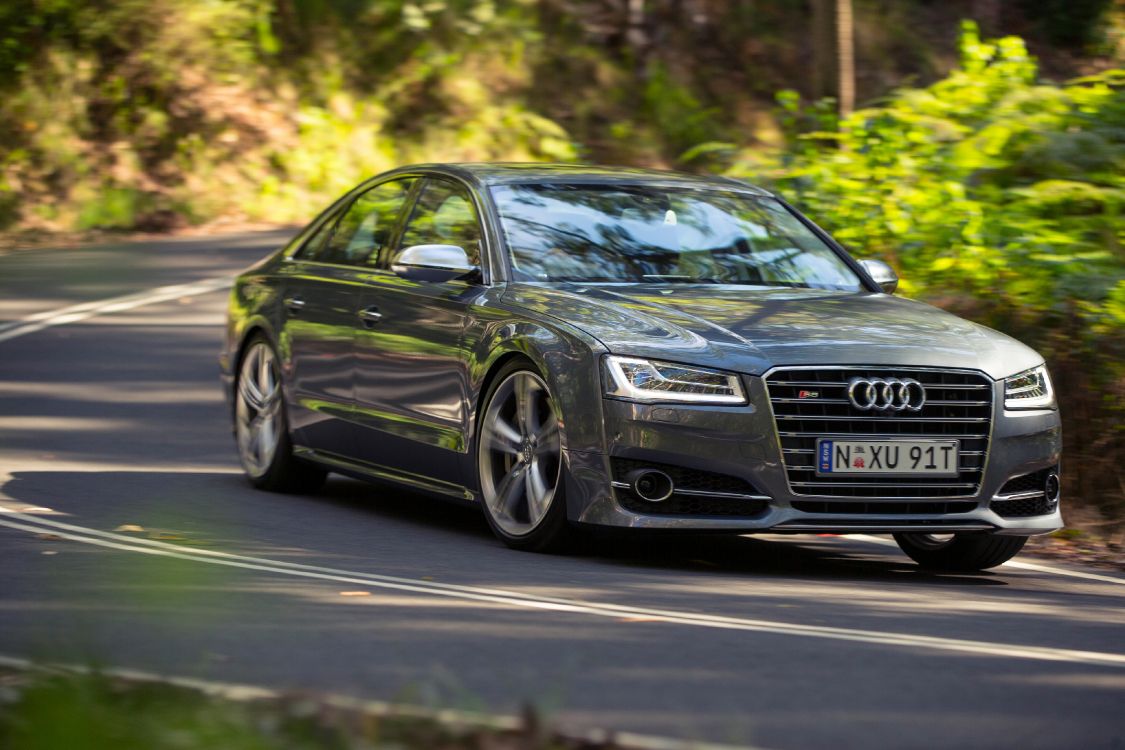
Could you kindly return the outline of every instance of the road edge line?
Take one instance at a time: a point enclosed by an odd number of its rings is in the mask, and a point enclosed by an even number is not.
[[[0,343],[49,328],[82,321],[101,315],[125,311],[185,297],[189,297],[229,288],[233,285],[234,276],[209,278],[187,283],[158,287],[129,294],[31,314],[17,320],[0,324]]]
[[[1040,646],[990,642],[893,632],[811,625],[594,602],[572,599],[536,596],[520,592],[435,582],[290,563],[211,550],[186,549],[159,541],[138,539],[24,515],[1,507],[0,526],[35,533],[50,532],[61,538],[102,547],[191,561],[319,580],[328,580],[453,599],[483,602],[533,610],[560,612],[613,619],[641,615],[669,624],[834,640],[958,653],[995,658],[1014,658],[1117,668],[1125,668],[1125,654]]]

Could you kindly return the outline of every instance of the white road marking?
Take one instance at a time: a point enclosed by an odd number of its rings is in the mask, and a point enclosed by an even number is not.
[[[167,286],[98,301],[84,303],[64,308],[32,314],[16,321],[0,324],[0,343],[5,341],[53,327],[81,321],[100,315],[120,312],[171,300],[203,294],[228,288],[233,284],[233,277],[219,277],[183,284]]]
[[[0,654],[0,666],[23,670],[62,671],[85,675],[95,673],[134,682],[163,683],[198,691],[205,694],[234,701],[276,700],[286,698],[285,692],[260,686],[153,673],[134,669],[98,667],[96,670],[82,665],[33,662],[27,659]],[[384,718],[424,719],[455,728],[483,727],[503,731],[515,731],[524,726],[524,721],[517,716],[489,714],[453,709],[436,709],[413,705],[361,699],[335,694],[318,695],[318,701],[327,706]],[[569,730],[564,727],[554,727],[555,731],[566,737],[601,744],[611,738],[616,745],[639,750],[756,750],[746,745],[734,746],[683,740],[624,732],[600,730]]]
[[[643,617],[667,623],[709,628],[798,636],[998,657],[1118,667],[1125,667],[1125,654],[1009,644],[870,630],[810,625],[639,607],[533,595],[512,591],[434,582],[278,561],[210,550],[194,549],[189,550],[159,541],[138,539],[43,518],[30,516],[4,509],[0,519],[0,526],[39,534],[46,530],[64,539],[109,548],[238,568],[444,597],[516,607],[617,619]]]
[[[194,296],[232,287],[233,277],[217,277],[184,284],[167,286],[113,298],[80,304],[60,309],[33,314],[16,321],[0,324],[0,342],[53,327],[81,321],[100,315],[123,311],[184,297]],[[1125,585],[1125,579],[1021,561],[1008,561],[1004,566],[1121,585]],[[898,546],[892,541],[869,535],[853,534],[847,537],[887,546]]]
[[[998,567],[1005,567],[1029,570],[1057,575],[1120,585],[1125,585],[1125,579],[1107,575],[1028,562],[1021,560],[1011,560]],[[849,534],[846,538],[877,544],[883,546],[897,547],[897,543],[892,540],[870,535],[858,534]]]

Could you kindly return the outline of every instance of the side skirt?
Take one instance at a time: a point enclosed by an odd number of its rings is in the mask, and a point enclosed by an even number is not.
[[[315,450],[301,446],[293,446],[293,452],[295,457],[318,464],[332,471],[350,476],[361,480],[392,484],[409,488],[413,490],[466,504],[475,504],[477,500],[476,493],[461,485],[443,482],[419,475],[403,472],[383,466],[361,462],[329,452]]]

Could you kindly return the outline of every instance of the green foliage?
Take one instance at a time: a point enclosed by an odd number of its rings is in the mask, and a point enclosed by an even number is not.
[[[776,184],[825,224],[857,254],[887,256],[904,272],[906,293],[961,294],[985,300],[995,309],[1019,310],[1036,318],[1082,314],[1116,327],[1125,323],[1108,304],[1112,290],[1125,283],[1121,212],[1125,196],[1125,90],[1111,73],[1092,77],[1061,87],[1035,83],[1036,69],[1021,40],[1011,37],[987,43],[978,39],[974,25],[967,24],[962,38],[962,65],[928,89],[900,89],[883,106],[858,111],[840,123],[839,131],[794,132],[799,121],[823,122],[823,114],[802,112],[789,95],[781,97],[792,145],[773,175]]]
[[[527,45],[539,38],[532,4],[470,0],[369,2],[358,0],[98,0],[16,0],[0,8],[0,89],[10,93],[0,99],[0,229],[14,224],[50,229],[159,228],[231,214],[272,221],[301,221],[363,178],[411,160],[575,159],[573,140],[561,126],[525,105],[532,64]]]
[[[20,672],[0,669],[0,746],[7,750],[300,750],[482,750],[506,748],[533,750],[577,750],[591,747],[590,741],[561,735],[545,724],[540,713],[529,708],[521,726],[503,729],[492,727],[483,718],[480,724],[441,718],[442,711],[385,711],[335,699],[304,695],[279,696],[253,689],[214,690],[144,680],[118,678],[97,673],[79,674],[59,668]],[[609,739],[596,745],[604,750],[621,750],[620,744]]]
[[[1036,64],[1018,37],[983,42],[971,22],[963,26],[960,67],[926,89],[900,89],[878,106],[855,112],[832,129],[821,108],[802,109],[792,93],[779,96],[789,146],[764,171],[770,181],[861,257],[881,256],[900,269],[904,294],[924,297],[1014,334],[1045,352],[1072,392],[1091,393],[1097,408],[1070,400],[1072,419],[1095,415],[1079,429],[1068,430],[1072,456],[1124,455],[1120,423],[1125,414],[1120,385],[1125,377],[1125,91],[1121,71],[1112,71],[1059,86],[1037,82]],[[1087,488],[1090,498],[1121,505],[1121,468],[1113,468]],[[733,170],[736,175],[762,174],[761,165],[745,163]]]

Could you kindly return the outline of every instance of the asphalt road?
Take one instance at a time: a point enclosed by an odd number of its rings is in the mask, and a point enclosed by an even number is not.
[[[209,679],[509,713],[530,702],[565,727],[598,727],[770,748],[1125,747],[1125,578],[1030,560],[976,576],[922,573],[894,548],[867,537],[649,538],[606,540],[580,556],[544,556],[509,551],[492,538],[481,516],[472,510],[335,477],[318,496],[274,496],[251,489],[240,476],[218,384],[216,359],[226,292],[193,282],[231,275],[278,245],[280,234],[13,253],[0,260],[0,655],[119,666]],[[190,285],[149,296],[154,287]]]

